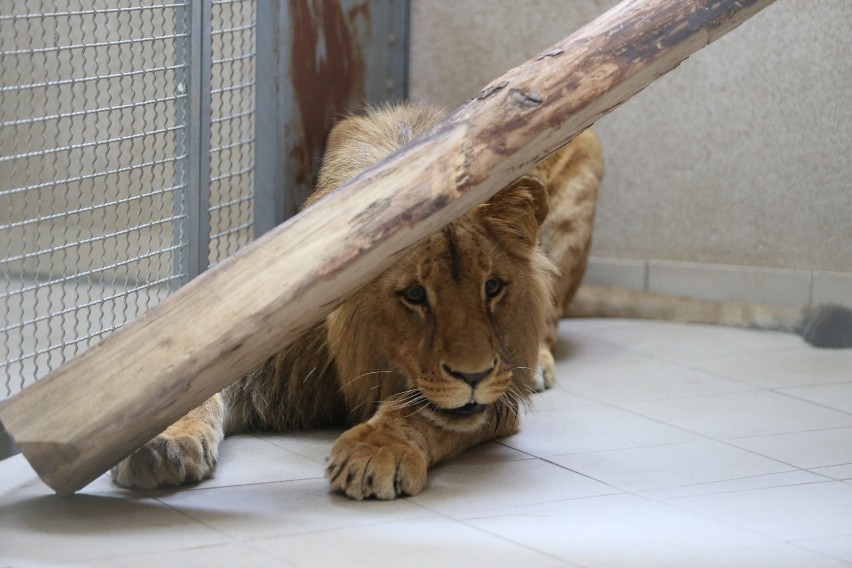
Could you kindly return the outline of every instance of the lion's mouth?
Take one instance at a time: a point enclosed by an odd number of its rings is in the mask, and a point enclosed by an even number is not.
[[[455,416],[464,417],[475,415],[480,413],[486,409],[488,405],[475,402],[471,402],[462,406],[448,409],[439,407],[433,404],[431,405],[434,410],[444,414]]]

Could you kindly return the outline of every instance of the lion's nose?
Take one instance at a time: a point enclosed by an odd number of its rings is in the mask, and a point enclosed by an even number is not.
[[[455,378],[463,380],[473,388],[475,388],[478,384],[492,373],[493,367],[483,371],[477,372],[464,372],[451,369],[448,365],[443,364],[443,370],[449,375]]]

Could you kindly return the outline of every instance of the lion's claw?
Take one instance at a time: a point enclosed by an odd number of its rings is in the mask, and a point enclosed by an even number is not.
[[[326,471],[326,478],[335,490],[342,492],[351,498],[358,500],[372,498],[387,500],[404,495],[416,495],[426,486],[428,464],[425,456],[408,445],[397,440],[387,433],[366,424],[363,424],[344,433],[333,446]]]
[[[112,469],[112,478],[119,485],[126,487],[149,489],[165,486],[174,486],[198,482],[211,476],[217,461],[217,445],[205,439],[198,439],[187,435],[171,437],[161,434],[138,449]]]

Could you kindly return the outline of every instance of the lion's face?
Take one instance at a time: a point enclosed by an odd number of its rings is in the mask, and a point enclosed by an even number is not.
[[[456,430],[474,427],[484,420],[483,410],[504,398],[514,404],[527,393],[531,374],[536,371],[545,308],[550,301],[547,276],[548,264],[536,244],[538,226],[546,213],[545,191],[533,180],[525,180],[506,190],[414,248],[408,255],[348,300],[328,318],[330,344],[350,409],[362,408],[368,416],[379,401],[392,397],[390,403],[422,413]]]

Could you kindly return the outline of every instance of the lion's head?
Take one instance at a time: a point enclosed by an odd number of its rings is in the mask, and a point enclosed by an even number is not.
[[[470,429],[485,421],[483,410],[500,401],[516,406],[527,393],[537,366],[546,308],[551,301],[548,274],[552,267],[537,245],[538,230],[547,213],[547,195],[540,181],[525,177],[421,243],[378,278],[346,299],[327,319],[328,341],[353,420],[366,419],[381,401],[412,408],[453,429]],[[438,120],[441,114],[427,107],[390,107],[342,122],[331,135],[319,186],[327,189],[346,181]]]

